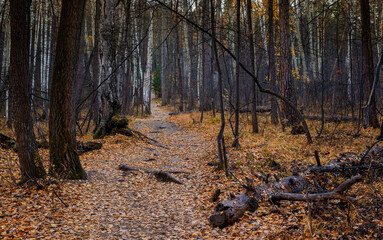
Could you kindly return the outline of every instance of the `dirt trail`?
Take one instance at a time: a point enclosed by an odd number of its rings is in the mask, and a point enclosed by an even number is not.
[[[165,145],[168,149],[144,143],[125,146],[123,140],[115,140],[116,144],[104,144],[103,151],[85,156],[86,169],[89,173],[91,180],[80,185],[86,189],[80,197],[84,203],[82,211],[84,218],[89,218],[89,229],[85,229],[87,238],[134,239],[189,239],[194,232],[207,224],[206,216],[201,216],[198,210],[201,206],[199,199],[201,188],[201,179],[204,175],[199,170],[201,159],[210,148],[211,143],[205,141],[199,136],[178,127],[167,119],[169,114],[154,104],[152,108],[152,115],[148,118],[136,120],[133,124],[135,129]],[[182,170],[189,174],[172,174],[184,184],[182,185],[158,182],[148,174],[137,172],[127,175],[117,169],[119,164],[127,164],[131,166],[156,170]],[[81,228],[75,231],[81,232]]]

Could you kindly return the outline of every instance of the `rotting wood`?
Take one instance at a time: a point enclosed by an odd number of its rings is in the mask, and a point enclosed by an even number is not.
[[[325,165],[316,166],[303,172],[303,177],[299,175],[294,175],[275,181],[270,182],[267,177],[257,173],[256,176],[264,181],[267,179],[267,184],[259,186],[255,186],[252,179],[246,178],[246,184],[241,184],[247,191],[230,198],[230,199],[218,204],[215,211],[209,219],[212,226],[224,227],[231,224],[236,221],[247,211],[253,211],[254,204],[253,202],[255,199],[257,203],[261,201],[269,201],[273,203],[284,200],[293,201],[301,201],[310,202],[337,199],[345,201],[355,201],[355,198],[345,195],[345,191],[356,183],[361,181],[363,172],[358,170],[368,170],[369,171],[383,168],[383,145],[377,146],[373,145],[366,151],[362,151],[363,157],[359,154],[343,154],[337,159]],[[324,191],[315,179],[313,178],[314,186],[305,178],[316,172],[337,172],[342,173],[342,176],[351,176],[332,191]],[[312,189],[320,189],[318,193],[311,193]],[[359,161],[363,158],[364,165],[358,165]],[[355,176],[356,171],[361,173]]]
[[[270,201],[273,203],[284,200],[295,201],[308,201],[306,202],[320,201],[332,199],[337,199],[349,201],[355,201],[354,198],[344,195],[344,192],[357,182],[361,181],[362,177],[359,175],[353,177],[343,182],[333,191],[323,193],[311,194],[302,194],[310,185],[308,181],[299,175],[293,175],[280,180],[282,181],[256,187],[252,186],[246,187],[247,191],[238,195],[234,196],[224,202],[218,203],[214,212],[209,218],[210,223],[214,226],[219,227],[224,227],[233,223],[241,218],[246,211],[254,212],[258,207],[258,202],[263,201]]]
[[[217,189],[212,195],[211,202],[214,202],[218,201],[220,194],[222,193],[220,189]]]
[[[274,202],[283,200],[296,201],[305,201],[309,202],[320,201],[335,199],[339,199],[347,201],[352,201],[350,202],[356,201],[356,199],[352,197],[344,195],[344,192],[356,183],[362,180],[362,176],[361,175],[357,175],[350,178],[348,179],[342,183],[333,191],[321,193],[310,194],[288,193],[279,193],[271,195],[270,199]]]
[[[83,154],[83,153],[95,150],[98,150],[102,148],[103,143],[88,141],[90,142],[84,142],[86,143],[81,142],[77,142],[77,150],[79,154]]]
[[[15,139],[14,139],[10,137],[0,133],[0,147],[1,147],[5,149],[11,149],[15,151],[17,150],[16,147],[16,143]]]

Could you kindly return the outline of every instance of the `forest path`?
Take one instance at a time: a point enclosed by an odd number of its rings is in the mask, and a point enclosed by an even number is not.
[[[133,128],[163,144],[166,148],[142,142],[131,144],[121,136],[106,141],[102,150],[84,156],[85,168],[91,179],[82,185],[88,190],[81,191],[81,200],[85,203],[81,210],[83,217],[89,219],[88,229],[84,229],[86,238],[135,239],[189,239],[194,237],[193,233],[201,231],[207,224],[207,217],[201,213],[202,201],[201,194],[207,181],[206,174],[201,171],[201,165],[206,166],[202,159],[214,143],[205,141],[202,137],[179,127],[168,119],[169,114],[154,103],[152,107],[152,115],[146,118],[138,119],[133,122]],[[171,174],[176,178],[181,181],[182,185],[170,183],[159,182],[149,174],[142,172],[135,172],[127,174],[117,169],[119,164],[126,164],[133,167],[155,170],[176,170],[188,172],[185,174]],[[74,233],[82,230],[78,229]]]

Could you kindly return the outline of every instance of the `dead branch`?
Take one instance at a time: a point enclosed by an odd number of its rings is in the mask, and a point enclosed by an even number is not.
[[[322,193],[311,194],[307,194],[285,193],[281,193],[273,194],[271,197],[272,201],[279,201],[283,200],[294,201],[305,201],[309,202],[320,201],[335,199],[339,199],[349,201],[356,201],[356,199],[348,196],[346,196],[343,194],[345,190],[349,189],[351,186],[358,182],[362,180],[362,175],[358,175],[348,179],[339,185],[334,191]]]
[[[181,171],[168,171],[158,170],[142,169],[131,167],[125,164],[120,164],[118,168],[118,169],[123,171],[130,172],[136,171],[148,173],[154,176],[158,181],[167,182],[173,182],[178,184],[182,184],[182,182],[181,182],[169,174],[176,174],[181,173],[188,174],[187,172]]]
[[[293,175],[282,179],[280,180],[282,181],[255,187],[252,183],[252,179],[247,179],[246,192],[232,197],[224,202],[218,204],[214,212],[209,218],[210,223],[214,226],[224,227],[238,220],[247,211],[255,211],[258,206],[258,201],[269,201],[273,203],[283,200],[296,201],[307,201],[305,202],[321,201],[333,199],[338,199],[348,201],[355,201],[354,198],[344,195],[344,192],[357,182],[362,181],[362,176],[358,175],[347,180],[340,184],[334,191],[322,193],[310,194],[301,194],[311,185],[306,179],[299,175]]]

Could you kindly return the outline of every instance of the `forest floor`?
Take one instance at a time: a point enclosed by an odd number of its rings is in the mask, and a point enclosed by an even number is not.
[[[282,202],[278,209],[270,203],[262,203],[258,210],[253,213],[248,213],[237,223],[222,229],[212,227],[207,220],[217,205],[209,200],[216,189],[222,189],[221,201],[227,199],[231,193],[236,194],[243,191],[235,178],[225,176],[224,172],[206,164],[212,161],[218,161],[215,145],[215,140],[219,125],[219,118],[206,114],[203,124],[199,123],[199,112],[168,116],[169,110],[154,103],[152,107],[152,115],[144,118],[135,118],[131,124],[132,128],[160,142],[161,146],[142,141],[138,138],[119,135],[109,136],[100,141],[104,142],[102,149],[86,153],[81,156],[82,164],[89,176],[89,180],[75,181],[58,181],[50,179],[39,182],[43,187],[17,186],[17,156],[13,151],[0,149],[0,239],[183,239],[324,239],[352,239],[377,238],[383,230],[382,211],[381,207],[383,186],[380,179],[368,185],[359,182],[351,190],[364,207],[354,206],[345,207],[343,202],[335,201],[316,204],[308,207],[307,203]],[[350,125],[326,125],[326,130],[321,138],[315,140],[314,144],[308,145],[303,135],[293,136],[267,123],[267,117],[261,117],[259,134],[251,134],[246,123],[247,115],[242,115],[241,148],[236,150],[228,146],[228,157],[232,171],[242,181],[247,177],[253,177],[254,172],[277,174],[281,177],[289,175],[298,168],[310,167],[314,162],[314,150],[318,150],[324,163],[336,158],[340,153],[361,151],[366,149],[366,145],[371,144],[378,132],[370,129],[363,130],[357,138],[353,136],[354,130]],[[186,173],[171,174],[184,184],[177,184],[158,181],[143,170],[181,171]],[[141,169],[128,174],[118,169],[119,164],[124,164]],[[47,150],[39,150],[42,157],[47,166],[48,160]],[[226,142],[231,143],[230,127],[227,127]],[[319,123],[311,122],[312,133]],[[86,141],[92,140],[89,134],[80,139]],[[257,186],[263,184],[260,180],[254,179]]]

